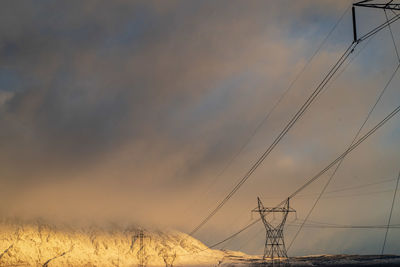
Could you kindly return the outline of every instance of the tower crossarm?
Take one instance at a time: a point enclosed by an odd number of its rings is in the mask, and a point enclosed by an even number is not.
[[[285,246],[283,230],[287,217],[290,212],[294,212],[296,211],[289,206],[290,197],[282,206],[270,208],[264,206],[260,198],[257,197],[258,207],[252,210],[252,212],[258,212],[265,226],[266,234],[265,246],[264,250],[263,261],[268,260],[273,262],[274,264],[275,260],[278,265],[285,264],[288,260],[288,258]],[[276,225],[271,224],[266,217],[268,213],[278,213],[282,214],[281,221]]]
[[[365,1],[360,1],[353,4],[354,6],[363,7],[374,8],[390,10],[400,10],[400,2],[392,0],[383,2],[381,1],[379,2],[375,0],[366,0],[368,1],[363,0]]]
[[[254,212],[260,213],[260,212],[264,213],[268,213],[281,212],[279,213],[286,212],[295,212],[297,211],[292,208],[290,208],[288,209],[284,207],[274,207],[272,208],[267,207],[261,208],[263,209],[256,208],[251,211]]]

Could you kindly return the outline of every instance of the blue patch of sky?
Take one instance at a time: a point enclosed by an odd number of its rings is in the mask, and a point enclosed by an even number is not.
[[[362,68],[360,69],[364,72],[383,71],[385,67],[392,68],[394,62],[387,62],[391,58],[395,59],[395,55],[392,40],[388,28],[385,28],[372,37],[359,44],[358,50],[361,46],[367,45],[355,62]],[[384,13],[379,10],[360,8],[356,9],[357,29],[358,37],[362,36],[386,21]],[[392,29],[398,28],[395,22],[392,26]]]
[[[17,71],[12,70],[0,67],[0,91],[6,91],[11,92],[16,91],[21,88],[21,85],[22,81],[20,76]]]
[[[219,112],[223,111],[232,101],[232,97],[235,97],[237,91],[241,89],[245,85],[246,89],[250,86],[248,84],[251,79],[252,73],[246,71],[230,77],[219,82],[205,97],[201,99],[198,106],[194,107],[194,108],[191,114],[191,118],[195,118],[208,117],[213,116]]]
[[[122,13],[119,20],[111,14],[112,20],[118,23],[109,27],[102,25],[103,22],[91,17],[83,18],[81,23],[77,24],[73,23],[66,18],[61,18],[57,20],[53,18],[49,20],[56,20],[55,24],[44,23],[37,28],[40,35],[46,37],[51,36],[51,38],[69,42],[73,42],[71,46],[75,47],[80,44],[86,43],[90,45],[94,45],[100,56],[108,53],[112,50],[121,48],[123,46],[129,45],[130,49],[134,49],[137,44],[145,41],[141,37],[144,32],[148,30],[151,26],[155,17],[152,10],[144,5],[137,5],[134,9],[121,11]],[[109,12],[116,12],[114,10]]]
[[[88,22],[83,23],[78,26],[74,26],[68,27],[69,26],[60,27],[62,26],[56,27],[52,25],[46,25],[38,28],[38,33],[42,36],[46,38],[50,38],[54,40],[72,41],[82,43],[92,40],[93,36],[97,33],[101,31],[101,26],[95,23],[96,22],[92,22],[86,21]]]
[[[391,151],[398,152],[399,150],[399,146],[398,146],[400,139],[400,114],[397,114],[396,116],[392,118],[392,122],[388,122],[389,125],[383,127],[381,131],[384,131],[380,137],[379,138],[379,146],[381,147],[382,151]]]
[[[153,31],[161,31],[166,34],[170,30],[172,30],[178,25],[174,25],[181,22],[183,18],[188,13],[190,14],[195,13],[202,3],[195,1],[181,4],[171,11],[172,13],[164,15],[156,14],[153,8],[145,5],[139,6],[135,6],[134,12],[130,15],[130,19],[119,25],[120,29],[116,31],[114,35],[109,36],[105,43],[105,47],[116,45],[128,45],[132,50],[137,45],[141,43],[147,43],[149,38],[162,38],[162,34]],[[155,40],[150,40],[154,42]]]
[[[238,91],[245,87],[248,89],[252,74],[251,72],[241,72],[241,73],[227,78],[220,81],[212,88],[210,89],[208,94],[207,94],[197,101],[197,104],[184,114],[183,119],[180,123],[181,127],[177,126],[171,129],[175,138],[182,133],[182,138],[189,136],[189,132],[196,133],[201,126],[208,121],[215,120],[215,117],[225,111],[230,104],[232,104],[232,100],[237,98]],[[174,113],[181,111],[174,109],[171,113],[172,118],[177,115]]]
[[[4,41],[1,48],[0,52],[4,60],[12,60],[15,55],[20,52],[20,48],[18,47],[17,43],[10,41]]]
[[[357,48],[363,50],[352,64],[357,64],[363,73],[369,74],[375,71],[383,72],[385,67],[388,67],[386,59],[391,58],[386,54],[391,52],[395,56],[392,42],[387,28],[374,36],[373,40],[361,42]],[[309,57],[314,51],[314,47],[317,47],[330,31],[337,22],[341,14],[337,13],[333,13],[328,16],[322,16],[310,10],[306,12],[309,15],[304,17],[304,21],[301,23],[294,21],[290,25],[288,35],[289,39],[302,39],[307,40],[310,44],[315,43],[307,52]],[[353,40],[353,33],[351,12],[349,8],[343,18],[329,38],[327,42],[322,48],[324,50],[334,49],[342,52]],[[384,14],[375,11],[356,9],[358,38],[385,21]],[[392,28],[395,29],[396,25],[392,25]],[[303,25],[303,28],[299,28],[299,25]],[[367,48],[362,48],[365,44]],[[390,69],[393,64],[389,64]]]
[[[152,18],[154,18],[148,8],[141,8],[138,10],[136,9],[134,13],[129,20],[124,23],[119,25],[119,29],[115,31],[115,34],[111,34],[107,39],[104,46],[121,45],[133,45],[137,41],[141,41],[140,37],[143,33],[147,31],[149,27],[153,24]]]
[[[295,39],[305,39],[311,42],[315,42],[320,43],[331,30],[337,22],[341,14],[337,13],[331,14],[318,14],[310,10],[305,12],[308,15],[302,17],[302,21],[295,20],[291,20],[288,33],[288,37]],[[352,42],[351,36],[349,33],[349,29],[351,29],[351,25],[349,23],[349,19],[352,13],[347,12],[344,18],[341,20],[329,39],[329,44],[341,44],[344,42]]]

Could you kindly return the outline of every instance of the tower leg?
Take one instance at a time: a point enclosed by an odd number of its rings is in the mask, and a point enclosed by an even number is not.
[[[261,218],[264,224],[266,231],[266,238],[263,259],[263,266],[288,266],[289,262],[284,240],[283,230],[289,212],[295,211],[289,207],[289,198],[283,207],[275,208],[265,208],[262,203],[258,197],[258,209],[255,211],[259,212]],[[272,225],[272,223],[267,220],[266,215],[272,212],[278,212],[282,214],[282,218],[281,222],[277,225]]]

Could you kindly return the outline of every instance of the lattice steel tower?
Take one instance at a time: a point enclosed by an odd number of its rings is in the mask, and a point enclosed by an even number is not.
[[[289,212],[295,212],[295,210],[289,207],[289,197],[286,201],[281,207],[268,208],[264,207],[259,197],[258,198],[258,208],[252,210],[252,212],[258,212],[263,222],[266,229],[266,237],[264,253],[263,258],[264,263],[272,263],[269,265],[275,266],[288,265],[288,258],[284,240],[283,229]],[[280,221],[277,225],[273,225],[271,221],[270,223],[265,216],[270,213],[274,214],[279,212],[282,216]]]
[[[136,240],[139,239],[139,249],[137,253],[137,255],[139,262],[138,267],[145,267],[146,265],[146,258],[144,244],[144,239],[149,237],[144,235],[144,231],[141,229],[140,229],[138,234],[137,234],[134,236]]]

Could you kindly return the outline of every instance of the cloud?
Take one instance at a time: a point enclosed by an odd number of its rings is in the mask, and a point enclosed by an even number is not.
[[[1,91],[0,92],[0,106],[4,105],[4,104],[14,96],[14,93],[13,92]]]
[[[346,1],[246,2],[216,2],[179,1],[161,2],[90,1],[80,3],[44,1],[40,4],[6,2],[0,12],[0,119],[1,201],[0,210],[2,215],[41,216],[62,220],[117,220],[176,227],[187,231],[219,201],[271,142],[337,59],[353,35],[347,16],[291,91],[242,152],[222,175],[217,176],[251,135],[255,128],[299,71],[350,2]],[[257,196],[281,198],[345,149],[394,65],[387,33],[380,33],[318,100],[241,190],[200,235],[201,240],[212,242],[244,224]],[[345,166],[336,186],[340,186],[345,177],[366,176],[351,181],[357,184],[381,174],[390,175],[395,171],[397,151],[379,149],[384,141],[396,129],[386,128]],[[393,85],[372,119],[374,123],[397,103],[398,95]],[[297,207],[303,216],[310,202],[299,202]],[[335,208],[335,201],[323,204]],[[375,168],[365,170],[366,162]]]

